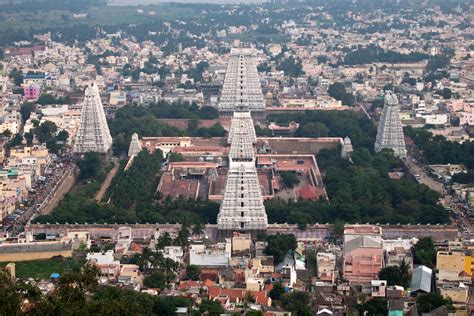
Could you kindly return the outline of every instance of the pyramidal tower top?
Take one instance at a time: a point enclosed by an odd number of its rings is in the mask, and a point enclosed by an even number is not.
[[[253,118],[262,118],[265,110],[265,102],[263,96],[257,68],[259,61],[257,57],[258,53],[255,49],[248,48],[232,49],[226,70],[225,78],[218,106],[218,109],[221,116],[233,116],[234,112],[239,111],[250,111]]]
[[[82,154],[88,152],[95,152],[103,154],[109,154],[112,146],[112,140],[106,119],[98,88],[96,84],[91,84],[85,91],[84,103],[82,108],[80,125],[75,140],[73,150],[74,154]]]
[[[385,95],[385,103],[380,120],[378,124],[377,134],[374,148],[376,152],[380,152],[382,149],[387,148],[393,150],[395,157],[404,158],[408,155],[405,146],[404,136],[399,111],[399,104],[397,96],[393,92],[389,91]]]
[[[131,138],[131,140],[128,153],[128,157],[135,156],[142,150],[140,141],[137,133],[134,133]]]

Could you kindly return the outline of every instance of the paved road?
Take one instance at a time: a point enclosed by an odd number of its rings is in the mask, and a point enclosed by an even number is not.
[[[15,221],[12,226],[13,233],[17,233],[19,227],[25,224],[30,220],[38,215],[45,214],[45,211],[50,212],[58,202],[70,188],[70,179],[74,172],[75,165],[67,161],[63,161],[62,166],[56,167],[53,166],[53,173],[47,176],[44,183],[34,184],[34,188],[36,193],[31,206],[27,207],[24,211]]]

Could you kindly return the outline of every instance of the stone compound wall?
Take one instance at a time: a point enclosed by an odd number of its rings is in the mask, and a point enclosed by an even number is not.
[[[120,227],[131,227],[132,235],[132,239],[139,240],[145,240],[153,238],[156,231],[173,233],[180,229],[181,224],[32,224],[25,227],[25,231],[35,234],[44,233],[48,235],[54,235],[63,236],[72,231],[85,231],[89,232],[92,239],[97,239],[105,237],[117,240]],[[435,242],[439,242],[456,239],[459,235],[457,227],[453,225],[379,225],[382,229],[383,238],[387,239],[408,238],[418,238],[427,236],[431,236]],[[299,239],[322,239],[332,237],[333,225],[327,224],[320,224],[310,225],[304,230],[299,229],[296,224],[269,224],[267,230],[267,234],[272,235],[279,233],[284,234],[293,234]],[[210,239],[217,239],[218,236],[217,225],[211,224],[207,224],[204,233]]]

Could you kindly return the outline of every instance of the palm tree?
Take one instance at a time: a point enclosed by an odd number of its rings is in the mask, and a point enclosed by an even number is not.
[[[191,234],[194,236],[202,236],[200,235],[204,234],[204,224],[203,226],[202,222],[198,221],[193,225]]]
[[[253,294],[249,291],[247,291],[245,295],[244,301],[246,306],[251,303],[255,303],[255,298]]]
[[[188,245],[188,239],[190,234],[187,225],[183,223],[180,230],[179,230],[177,238],[173,241],[173,244],[179,246],[181,246],[183,249],[187,247]]]
[[[139,264],[142,268],[142,270],[146,271],[152,264],[153,258],[155,254],[153,252],[150,248],[146,247],[143,250],[139,260]]]

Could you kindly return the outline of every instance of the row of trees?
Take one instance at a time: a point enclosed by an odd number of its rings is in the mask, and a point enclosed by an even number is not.
[[[176,315],[176,307],[191,307],[191,301],[186,298],[171,296],[167,297],[155,296],[115,287],[100,287],[97,280],[98,270],[94,267],[86,264],[81,271],[67,272],[61,276],[53,291],[45,295],[34,285],[20,281],[13,281],[5,270],[0,269],[0,315],[20,315],[26,312],[30,315],[159,315]],[[22,305],[25,299],[29,301],[25,312]]]
[[[13,135],[8,129],[2,132],[0,135],[1,136],[9,138],[6,148],[8,150],[16,146],[20,145],[25,141],[28,146],[32,146],[34,137],[40,144],[44,143],[50,152],[57,154],[63,150],[69,137],[68,132],[64,130],[58,131],[56,124],[50,121],[46,121],[40,124],[40,122],[34,119],[33,124],[33,128],[28,132],[23,134],[19,133]]]
[[[344,58],[343,64],[347,65],[366,64],[383,62],[390,63],[401,63],[418,62],[429,57],[427,54],[413,52],[409,54],[403,54],[393,51],[387,51],[375,45],[372,45],[365,48],[360,47],[356,50],[348,52]]]
[[[474,169],[474,143],[470,142],[465,142],[461,144],[455,142],[447,141],[445,137],[438,135],[435,136],[425,129],[415,129],[410,127],[406,127],[405,132],[411,138],[422,153],[422,156],[425,163],[432,164],[463,164],[470,169]]]
[[[164,123],[159,119],[190,119],[194,120],[207,119],[215,119],[219,116],[216,109],[212,107],[205,107],[199,108],[196,104],[182,103],[171,103],[160,101],[147,107],[127,105],[119,110],[116,114],[115,118],[109,121],[109,128],[114,139],[114,149],[118,154],[127,151],[132,134],[136,132],[140,137],[147,136],[181,136],[185,135],[186,131],[179,130]],[[216,134],[222,134],[222,129],[217,125],[208,129],[193,129],[193,132],[206,136]]]
[[[353,156],[354,165],[338,157],[338,151],[321,151],[318,157],[318,164],[327,171],[324,180],[330,203],[324,200],[316,201],[302,200],[294,202],[288,202],[278,199],[265,201],[266,211],[270,222],[299,224],[303,228],[308,224],[342,221],[352,223],[359,222],[382,223],[446,223],[450,221],[447,211],[437,204],[438,194],[427,187],[406,179],[396,180],[389,179],[387,174],[390,170],[399,167],[399,161],[388,152],[374,154],[364,148],[354,150]]]
[[[154,153],[143,151],[138,154],[129,170],[123,170],[126,162],[122,162],[120,170],[114,178],[104,198],[106,200],[110,199],[110,203],[98,203],[93,199],[100,186],[101,181],[104,177],[104,170],[97,170],[97,163],[98,157],[94,154],[87,154],[78,163],[81,169],[81,179],[94,179],[79,186],[80,190],[68,193],[50,215],[40,216],[34,220],[39,223],[54,222],[63,223],[67,222],[90,223],[137,223],[154,223],[215,223],[219,208],[218,204],[207,201],[180,198],[173,200],[169,197],[162,200],[160,195],[156,191],[162,159],[161,150]]]
[[[388,172],[401,167],[399,160],[386,150],[375,154],[372,150],[376,132],[375,126],[366,118],[357,113],[351,112],[318,112],[314,111],[301,114],[273,115],[270,119],[282,124],[286,124],[290,121],[296,121],[300,123],[300,127],[297,133],[302,136],[350,136],[355,149],[352,155],[353,164],[340,158],[338,150],[321,150],[317,157],[318,164],[325,172],[324,180],[330,203],[324,200],[318,201],[307,201],[287,202],[277,199],[270,200],[265,202],[269,222],[290,223],[296,223],[303,227],[307,224],[342,221],[347,222],[395,223],[446,223],[450,221],[447,211],[437,204],[438,194],[427,187],[406,179],[393,180],[388,177]]]

